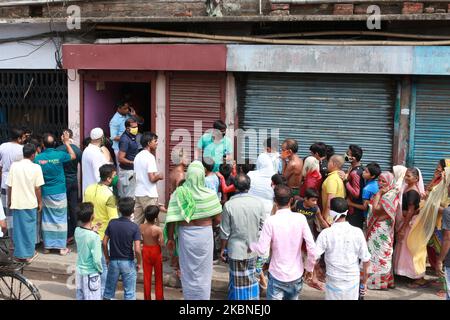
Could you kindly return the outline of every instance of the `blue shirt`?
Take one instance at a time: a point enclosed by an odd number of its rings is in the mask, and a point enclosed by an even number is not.
[[[367,200],[371,200],[374,195],[379,192],[379,188],[377,180],[372,180],[368,181],[363,189],[362,194],[362,199],[363,201]],[[365,217],[367,217],[368,211],[365,211],[364,214]]]
[[[197,146],[198,148],[203,150],[203,158],[208,157],[214,159],[214,165],[213,172],[219,172],[219,167],[223,162],[223,156],[225,155],[232,154],[233,150],[231,140],[227,137],[222,138],[219,143],[214,143],[213,136],[209,133],[205,133],[199,140]]]
[[[42,196],[59,194],[66,193],[66,187],[64,169],[64,164],[71,161],[70,155],[66,152],[62,151],[58,151],[53,148],[48,148],[41,153],[36,156],[34,162],[41,166],[45,183],[42,187]]]
[[[218,196],[219,198],[219,186],[220,182],[219,179],[216,174],[212,174],[214,175],[206,176],[205,179],[205,187],[214,191]]]
[[[72,144],[71,145],[71,146],[76,156],[77,157],[73,160],[69,162],[64,164],[64,168],[66,179],[66,184],[78,184],[78,165],[81,161],[82,155],[81,151],[76,145]],[[64,144],[55,149],[61,151],[67,152],[67,148]]]
[[[139,146],[136,140],[136,136],[134,136],[128,133],[129,132],[124,132],[121,137],[119,143],[119,151],[125,152],[125,158],[130,161],[134,161],[134,160],[136,156],[139,151]],[[134,169],[134,165],[132,164],[120,164],[120,168],[124,170],[132,170]]]
[[[124,217],[119,218],[111,220],[104,234],[109,237],[109,244],[110,248],[109,251],[111,260],[134,260],[134,241],[141,240],[141,236],[140,231],[138,225],[133,222],[128,218]]]
[[[125,131],[125,123],[127,119],[131,118],[131,114],[122,115],[118,112],[116,112],[110,121],[109,125],[111,138],[113,141],[113,143],[112,148],[117,151],[119,150],[119,142],[113,140],[116,136],[121,136]]]

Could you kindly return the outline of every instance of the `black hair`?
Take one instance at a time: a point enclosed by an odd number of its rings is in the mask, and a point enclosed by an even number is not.
[[[243,164],[238,165],[238,173],[248,174],[248,172],[255,170],[256,166],[254,163],[250,163],[250,161],[249,159],[245,159]]]
[[[289,150],[291,150],[295,155],[298,151],[298,144],[296,140],[294,139],[288,138],[290,139],[287,139],[282,143],[286,145],[286,149]]]
[[[271,178],[272,183],[276,186],[279,185],[287,185],[287,178],[280,174],[274,174]]]
[[[353,157],[358,161],[360,161],[363,155],[363,151],[361,147],[357,145],[353,144],[352,143],[349,147],[349,149],[351,152]]]
[[[342,213],[348,210],[348,204],[346,200],[344,198],[340,197],[336,197],[330,200],[330,209],[338,213]]]
[[[85,202],[81,203],[77,206],[76,211],[77,219],[83,223],[87,223],[90,222],[92,217],[94,213],[94,205],[90,202]]]
[[[419,170],[415,167],[411,167],[406,170],[410,172],[413,174],[413,175],[419,179],[420,177]]]
[[[305,196],[304,198],[306,199],[315,198],[319,199],[319,194],[316,190],[312,188],[309,188],[305,190]]]
[[[235,177],[234,181],[234,185],[237,191],[241,192],[245,192],[249,190],[250,189],[251,181],[249,176],[245,174],[239,174]]]
[[[327,153],[327,151],[326,144],[322,142],[316,142],[310,146],[310,150],[313,154],[316,153],[320,156],[318,157],[325,157]]]
[[[159,206],[154,205],[150,205],[145,208],[144,213],[146,221],[153,224],[156,218],[158,217],[160,210]]]
[[[133,117],[129,118],[125,121],[125,128],[130,128],[132,123],[137,123],[137,120]]]
[[[132,197],[122,197],[124,198],[120,198],[118,202],[118,207],[119,211],[122,215],[123,216],[128,217],[132,215],[134,211],[135,201]]]
[[[335,153],[334,147],[330,145],[326,145],[326,155],[328,161]]]
[[[224,177],[226,180],[231,174],[232,169],[231,165],[222,163],[219,167],[219,171]]]
[[[277,185],[274,190],[275,198],[275,202],[280,206],[287,206],[289,202],[292,197],[292,189],[286,185]]]
[[[43,143],[42,141],[42,137],[37,135],[33,135],[30,139],[29,143],[33,144],[34,146],[35,144],[36,149],[38,148],[42,148]]]
[[[9,136],[11,141],[15,141],[22,137],[24,134],[24,130],[23,130],[19,128],[14,127],[9,130]]]
[[[372,162],[368,164],[367,163],[366,167],[369,172],[371,176],[374,176],[374,179],[378,178],[381,173],[381,169],[378,163],[374,162]]]
[[[148,144],[150,142],[158,139],[158,137],[155,133],[151,132],[144,132],[142,135],[141,140],[140,142],[142,147],[145,148]]]
[[[221,120],[215,120],[213,124],[213,128],[219,130],[225,130],[227,129],[227,125]]]
[[[214,161],[213,159],[208,157],[205,157],[202,159],[202,163],[206,171],[211,172],[213,171],[214,167]],[[228,177],[231,172],[231,169],[230,172],[228,175]],[[224,174],[223,174],[224,176],[226,175]]]
[[[440,165],[443,169],[446,168],[446,160],[444,159],[440,159],[439,162]]]
[[[44,133],[43,138],[43,144],[45,148],[54,148],[56,143],[56,141],[55,136],[51,133]],[[51,142],[49,141],[54,140]]]
[[[62,134],[65,132],[63,131],[67,131],[69,133],[69,137],[72,138],[73,138],[73,131],[71,129],[67,128],[63,130]]]
[[[278,147],[278,139],[270,137],[268,138],[264,141],[264,146],[265,148],[269,148]]]
[[[37,149],[35,145],[30,143],[28,143],[23,146],[23,157],[27,159],[31,158],[36,152],[36,148]]]
[[[112,164],[104,164],[99,168],[100,176],[101,181],[105,181],[112,176],[113,172],[115,172],[117,171],[116,167]]]
[[[92,139],[89,137],[87,137],[83,139],[83,144],[82,142],[83,146],[83,150],[85,148],[91,143]]]
[[[130,102],[125,99],[120,99],[122,100],[118,100],[115,105],[117,109],[120,108],[126,104]]]

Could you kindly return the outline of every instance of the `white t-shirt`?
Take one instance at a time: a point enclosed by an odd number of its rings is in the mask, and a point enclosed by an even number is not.
[[[347,222],[339,222],[332,225],[332,226],[323,230],[319,235],[316,242],[318,258],[321,254],[325,253],[326,272],[327,276],[331,277],[338,280],[352,280],[360,276],[359,259],[363,262],[369,261],[371,256],[368,250],[367,244],[361,229],[352,226]]]
[[[4,212],[3,205],[1,201],[1,198],[0,200],[0,221],[6,220],[6,217]],[[3,233],[1,227],[0,230],[0,237],[3,237]]]
[[[6,190],[6,183],[10,167],[13,162],[23,159],[23,145],[18,144],[13,142],[7,142],[0,145],[0,165],[2,168],[2,175],[1,188]]]
[[[97,183],[100,181],[100,175],[99,168],[103,165],[108,163],[102,151],[97,145],[89,144],[85,149],[82,155],[82,191],[83,196],[86,189],[89,185]]]
[[[152,154],[147,150],[141,150],[136,156],[134,160],[134,170],[136,178],[136,182],[135,195],[140,197],[145,196],[154,198],[158,198],[156,183],[153,183],[149,180],[148,173],[156,173],[157,169],[156,160],[153,154]]]

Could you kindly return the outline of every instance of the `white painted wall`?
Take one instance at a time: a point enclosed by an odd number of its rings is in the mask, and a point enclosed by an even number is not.
[[[80,132],[80,78],[77,70],[72,69],[67,70],[68,74],[68,126],[73,132],[73,139],[75,143],[80,146],[82,144]]]
[[[227,73],[225,95],[225,122],[228,128],[227,135],[231,140],[233,144],[234,151],[236,147],[234,144],[234,136],[235,130],[238,126],[238,124],[235,124],[235,118],[237,111],[237,104],[236,83],[235,78],[233,73]]]
[[[30,40],[13,41],[0,44],[0,69],[57,69],[57,64],[55,58],[55,52],[59,46],[59,38],[55,38],[56,44],[49,38],[44,37],[36,39]],[[0,40],[11,39],[36,35],[52,31],[67,31],[66,24],[54,24],[51,29],[49,24],[15,24],[11,25],[0,23]]]
[[[156,151],[156,156],[157,166],[159,171],[165,173],[166,163],[168,166],[168,162],[166,160],[166,115],[166,77],[164,72],[159,71],[157,75],[156,84],[156,125],[155,132],[158,136],[158,147]],[[165,188],[167,181],[169,177],[165,176],[163,181],[162,180],[157,183],[157,187],[159,198],[159,203],[165,203],[166,199]]]

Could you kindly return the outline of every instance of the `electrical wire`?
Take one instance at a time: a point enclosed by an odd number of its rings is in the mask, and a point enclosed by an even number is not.
[[[0,62],[3,62],[18,59],[27,57],[31,55],[35,52],[42,48],[44,45],[51,41],[51,39],[48,39],[46,40],[36,48],[31,51],[27,54],[13,57],[8,58],[0,59]]]

